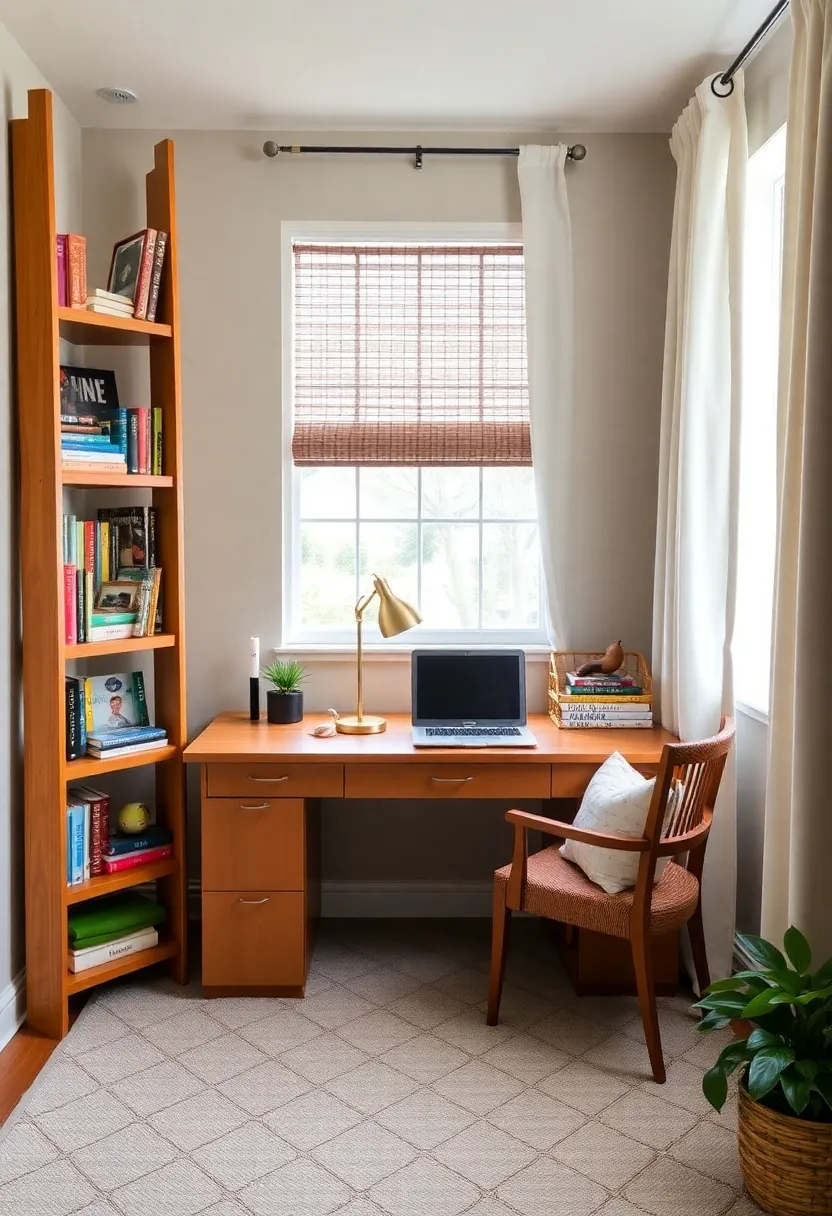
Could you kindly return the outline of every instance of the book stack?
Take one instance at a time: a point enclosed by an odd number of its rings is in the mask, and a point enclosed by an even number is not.
[[[123,507],[99,510],[96,520],[83,520],[70,513],[63,516],[62,548],[64,589],[64,639],[67,644],[110,641],[147,636],[161,630],[160,594],[162,571],[156,564],[156,515],[154,507]]]
[[[567,673],[565,693],[560,699],[560,724],[564,727],[578,728],[597,727],[616,729],[645,729],[653,726],[651,696],[633,677],[619,674],[579,676],[575,671]]]
[[[58,286],[58,302],[60,307],[68,307],[84,309],[87,295],[86,260],[86,238],[77,234],[57,234],[56,241],[57,280]]]
[[[61,445],[62,466],[65,470],[123,474],[161,475],[163,464],[163,415],[160,407],[120,407],[114,372],[108,370],[65,365],[60,367]],[[108,311],[113,315],[132,315],[132,304],[127,300],[124,305],[100,306],[95,311]]]
[[[138,752],[150,752],[167,746],[167,734],[164,728],[153,725],[149,719],[143,671],[89,677],[67,677],[65,681],[66,695],[66,756],[68,760],[75,760],[87,755],[100,759],[111,759]]]
[[[109,839],[110,800],[108,795],[98,790],[84,786],[70,786],[68,790],[67,821],[67,885],[73,885],[104,873],[104,849]]]
[[[69,960],[70,970],[75,973],[157,945],[159,940],[158,927],[165,920],[165,911],[162,906],[136,892],[129,891],[88,901],[70,908],[68,916]]]
[[[103,865],[105,873],[113,873],[167,858],[172,855],[172,832],[162,825],[153,824],[137,835],[113,834],[103,849]]]
[[[110,292],[97,288],[86,297],[86,310],[104,315],[133,317],[133,305],[131,300],[117,293]]]

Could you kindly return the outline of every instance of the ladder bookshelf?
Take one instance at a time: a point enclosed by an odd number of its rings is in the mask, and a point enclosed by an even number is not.
[[[17,384],[20,461],[20,549],[23,625],[26,970],[28,1024],[47,1036],[61,1039],[68,1030],[68,1001],[73,994],[164,960],[180,984],[187,979],[184,746],[186,738],[181,402],[177,249],[173,142],[166,139],[155,146],[154,164],[146,178],[146,225],[169,233],[156,323],[99,315],[58,305],[52,99],[48,89],[28,93],[28,117],[11,122],[16,298]],[[138,489],[150,493],[157,510],[157,542],[163,574],[164,633],[122,641],[69,645],[64,642],[62,559],[63,490],[69,486],[96,493],[96,505],[108,505],[108,490]],[[151,402],[163,409],[164,443],[162,477],[65,472],[60,462],[59,341],[79,346],[144,346],[149,360]],[[154,767],[157,818],[173,831],[173,858],[66,886],[66,785],[141,766]],[[156,721],[167,728],[169,744],[165,749],[107,760],[65,758],[65,664],[82,663],[89,657],[114,656],[114,670],[124,670],[122,656],[147,651],[152,662]],[[157,947],[75,974],[69,971],[67,916],[70,905],[152,880],[168,914]]]

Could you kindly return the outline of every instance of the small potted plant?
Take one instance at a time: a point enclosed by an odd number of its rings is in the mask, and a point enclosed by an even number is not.
[[[719,1111],[727,1098],[729,1074],[741,1068],[738,1092],[738,1135],[740,1164],[748,1192],[761,1207],[777,1216],[816,1216],[832,1212],[832,959],[813,972],[810,946],[801,932],[790,926],[784,937],[785,954],[763,938],[743,935],[737,939],[759,970],[741,972],[711,985],[697,1005],[706,1012],[699,1029],[706,1033],[742,1021],[744,1036],[725,1047],[714,1066],[704,1075],[702,1089],[708,1101]]]
[[[302,664],[296,660],[278,660],[262,669],[262,674],[273,686],[267,693],[267,719],[270,724],[288,724],[301,721],[303,717],[303,693],[300,687],[307,674]]]

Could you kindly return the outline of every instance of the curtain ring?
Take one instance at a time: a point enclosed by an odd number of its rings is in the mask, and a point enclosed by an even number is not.
[[[734,84],[733,77],[726,82],[719,73],[712,78],[710,87],[715,96],[722,99],[729,97],[734,92]],[[727,91],[723,92],[718,91],[717,84],[720,84],[727,88]]]

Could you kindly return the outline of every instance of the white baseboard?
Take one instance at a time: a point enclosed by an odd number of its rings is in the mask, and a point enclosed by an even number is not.
[[[322,916],[326,918],[449,918],[490,917],[491,913],[493,885],[492,881],[435,881],[431,880],[406,882],[374,881],[330,881],[322,881]]]
[[[493,883],[489,881],[440,881],[428,880],[412,882],[323,880],[321,887],[322,916],[326,918],[487,918],[491,916]],[[188,884],[188,920],[200,920],[201,882],[192,878]]]
[[[7,986],[0,993],[0,1051],[5,1047],[25,1020],[25,968],[22,968]]]

